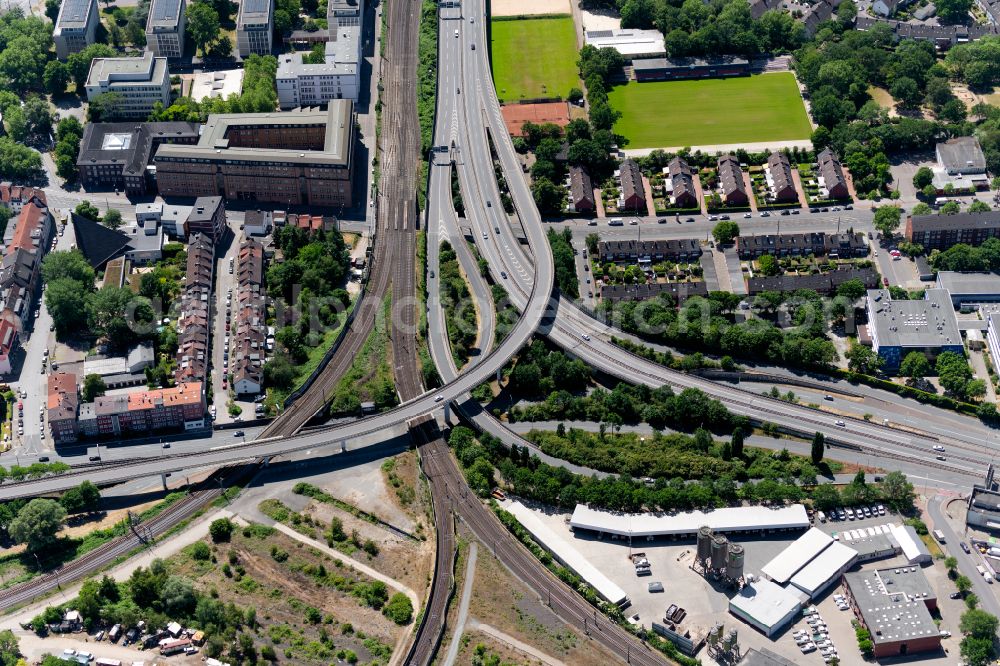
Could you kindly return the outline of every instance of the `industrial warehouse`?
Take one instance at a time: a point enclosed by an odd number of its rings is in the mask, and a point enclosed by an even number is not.
[[[706,511],[662,513],[629,513],[598,510],[582,504],[566,515],[544,510],[532,504],[506,500],[505,507],[546,551],[591,587],[601,599],[625,609],[631,623],[641,625],[673,643],[685,655],[703,659],[703,663],[741,663],[742,654],[766,654],[770,647],[784,654],[817,651],[802,663],[831,656],[831,642],[811,637],[816,626],[839,623],[854,643],[852,621],[875,632],[881,617],[864,609],[860,592],[848,590],[849,581],[877,575],[905,589],[927,587],[949,579],[924,577],[925,569],[935,570],[931,554],[916,530],[880,506],[850,519],[835,514],[828,520],[800,503],[773,507],[747,505]],[[877,654],[941,654],[942,636],[925,633],[882,642]],[[924,633],[922,610],[903,605],[905,612],[922,615],[914,620]],[[847,645],[841,637],[836,648],[856,655],[857,645]],[[716,661],[704,661],[702,650]],[[887,603],[896,603],[890,594]]]

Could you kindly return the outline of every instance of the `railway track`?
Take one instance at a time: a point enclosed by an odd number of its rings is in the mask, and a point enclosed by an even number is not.
[[[8,610],[30,602],[81,578],[109,566],[117,560],[161,535],[182,521],[192,516],[222,495],[224,485],[230,485],[249,475],[256,465],[240,465],[221,469],[199,484],[184,498],[172,504],[159,514],[141,525],[138,533],[131,531],[106,543],[78,558],[59,567],[44,575],[0,591],[0,608]]]

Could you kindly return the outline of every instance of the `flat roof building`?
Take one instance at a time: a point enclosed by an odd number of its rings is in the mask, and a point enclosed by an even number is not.
[[[92,61],[85,87],[88,101],[92,101],[99,95],[105,93],[116,93],[121,95],[121,102],[116,108],[116,115],[120,118],[144,119],[148,117],[157,101],[165,107],[169,107],[171,103],[170,88],[170,75],[166,58],[156,57],[150,52],[146,52],[140,57],[128,58],[96,58]]]
[[[245,58],[252,54],[269,55],[272,50],[272,35],[274,31],[273,19],[274,15],[274,0],[244,0],[240,5],[237,20],[237,52],[241,58]]]
[[[186,17],[185,0],[151,0],[146,27],[146,48],[157,57],[172,58],[183,58]]]
[[[200,135],[200,124],[185,122],[161,122],[147,123],[121,122],[117,123],[86,123],[81,141],[77,162],[81,183],[87,191],[118,189],[132,196],[143,196],[155,188],[155,182],[150,172],[151,160],[158,145],[165,143],[194,144]]]
[[[932,359],[942,352],[951,351],[963,356],[964,349],[954,310],[947,291],[942,289],[928,289],[923,300],[893,300],[887,289],[868,290],[866,301],[868,328],[872,341],[873,350],[885,360],[884,370],[894,373],[907,353],[914,351],[922,352]]]
[[[936,287],[948,291],[953,305],[957,308],[966,304],[971,305],[1000,302],[1000,275],[990,272],[972,272],[940,271],[937,275]]]
[[[948,175],[969,174],[982,174],[986,172],[986,159],[978,139],[973,136],[966,136],[953,138],[936,144],[936,154],[938,163]]]
[[[87,46],[95,42],[96,30],[100,22],[97,5],[97,0],[63,0],[53,29],[53,39],[56,50],[57,58],[64,60],[71,54],[81,51]]]
[[[244,70],[240,69],[224,70],[200,72],[194,74],[189,93],[189,97],[195,101],[200,102],[210,98],[228,99],[231,95],[238,95],[242,92],[244,77]]]
[[[229,200],[273,202],[288,205],[310,204],[318,206],[349,207],[352,203],[354,130],[353,102],[347,100],[331,100],[326,111],[304,110],[289,112],[211,115],[196,145],[161,145],[155,156],[157,186],[162,196],[222,196]]]
[[[723,56],[714,58],[637,58],[632,61],[635,80],[642,81],[718,78],[737,76],[748,76],[750,72],[750,62],[744,58],[729,56]]]
[[[608,29],[604,30],[589,30],[584,33],[585,44],[599,48],[612,48],[617,51],[628,61],[638,58],[659,58],[666,55],[663,33],[658,30],[626,29]]]
[[[907,567],[850,573],[844,575],[846,599],[860,621],[870,633],[876,659],[905,655],[941,649],[941,634],[930,612],[937,607],[936,598],[923,572],[916,566]]]
[[[280,55],[276,78],[276,86],[280,107],[284,109],[302,106],[323,105],[332,99],[349,99],[357,102],[361,87],[363,33],[362,22],[364,5],[362,0],[339,0],[328,4],[327,17],[328,27],[324,52],[324,62],[316,64],[303,63],[303,53],[292,53]]]
[[[627,606],[628,598],[625,592],[581,554],[577,548],[543,522],[529,509],[519,502],[514,502],[505,509],[511,513],[526,530],[531,533],[532,537],[553,554],[553,557],[566,566],[594,588],[603,599],[618,606]]]
[[[907,241],[922,245],[928,253],[934,249],[944,250],[960,243],[976,246],[981,244],[989,238],[1000,237],[1000,211],[990,211],[979,213],[961,213],[950,215],[933,214],[909,216],[905,222],[904,235]]]
[[[654,513],[632,514],[618,513],[590,508],[586,505],[577,504],[569,522],[572,528],[616,536],[647,537],[668,536],[688,536],[697,534],[699,528],[706,525],[712,528],[714,532],[745,533],[757,533],[796,530],[808,528],[810,524],[804,505],[796,504],[773,508],[757,506],[720,508],[710,511],[691,511],[672,514],[658,514]]]
[[[771,638],[794,620],[798,615],[801,603],[797,594],[767,579],[761,579],[746,584],[729,602],[729,612],[738,617]]]

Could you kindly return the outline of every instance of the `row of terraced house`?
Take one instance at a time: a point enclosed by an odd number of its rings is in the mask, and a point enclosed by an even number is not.
[[[235,322],[232,352],[232,385],[237,395],[257,395],[262,389],[267,328],[266,323],[266,296],[264,288],[264,246],[258,241],[247,238],[240,246],[237,261],[237,282]]]

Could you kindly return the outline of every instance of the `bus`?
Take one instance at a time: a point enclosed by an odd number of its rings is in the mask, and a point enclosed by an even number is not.
[[[946,543],[945,534],[940,530],[935,529],[932,533],[934,538],[938,543],[942,544]]]

